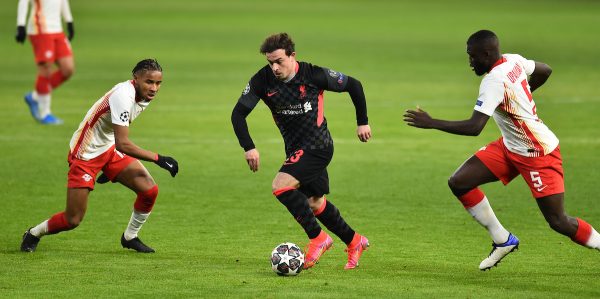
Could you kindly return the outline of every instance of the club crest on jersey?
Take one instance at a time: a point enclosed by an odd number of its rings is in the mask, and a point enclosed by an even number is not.
[[[129,121],[129,112],[125,111],[121,113],[119,117],[121,121],[125,122]]]
[[[250,90],[250,86],[249,83],[248,83],[243,91],[242,95],[243,94],[244,95],[248,94]]]
[[[304,99],[306,96],[306,89],[305,85],[300,85],[299,90],[300,92],[299,99]]]

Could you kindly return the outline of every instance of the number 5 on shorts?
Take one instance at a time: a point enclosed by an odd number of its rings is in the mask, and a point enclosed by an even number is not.
[[[533,182],[533,186],[536,188],[541,188],[543,185],[539,172],[535,171],[530,171],[531,181]]]

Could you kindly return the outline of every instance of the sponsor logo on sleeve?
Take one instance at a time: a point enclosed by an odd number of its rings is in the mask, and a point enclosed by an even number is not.
[[[121,113],[119,117],[121,121],[126,122],[130,121],[129,120],[129,112],[127,111],[125,111]]]
[[[250,86],[249,83],[248,83],[243,91],[242,95],[244,95],[248,94],[250,90]]]
[[[481,107],[483,103],[481,100],[477,100],[476,102],[476,106],[477,106]]]
[[[338,78],[340,74],[340,73],[337,72],[333,70],[329,70],[328,73],[332,78]]]
[[[343,84],[344,80],[344,74],[340,73],[339,72],[339,77],[337,81],[337,82],[339,85]]]

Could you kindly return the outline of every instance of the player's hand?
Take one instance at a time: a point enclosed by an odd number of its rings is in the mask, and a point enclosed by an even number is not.
[[[162,168],[168,170],[173,178],[174,177],[175,177],[178,172],[178,163],[174,158],[166,156],[161,156],[159,153],[158,158],[158,160],[154,162]]]
[[[423,110],[418,106],[417,106],[416,110],[406,110],[406,113],[402,116],[404,116],[404,121],[410,126],[421,128],[429,129],[433,127],[432,125],[433,121],[429,114]]]
[[[25,26],[17,26],[17,30],[16,33],[15,38],[17,42],[23,44],[26,38],[26,33]]]
[[[110,181],[110,179],[106,176],[104,172],[97,178],[96,182],[100,184],[104,184]]]
[[[371,129],[369,125],[361,125],[357,127],[357,135],[360,141],[362,142],[366,142],[370,139],[372,135],[371,133]]]
[[[258,150],[254,149],[252,149],[245,152],[245,158],[249,166],[250,170],[254,172],[258,171],[260,163],[260,159]]]
[[[67,23],[68,40],[71,41],[75,35],[73,22],[68,22],[70,23]]]

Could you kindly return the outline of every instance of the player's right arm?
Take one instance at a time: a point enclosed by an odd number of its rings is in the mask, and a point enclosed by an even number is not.
[[[249,166],[250,170],[254,172],[258,171],[260,163],[260,158],[259,153],[255,146],[249,133],[246,118],[254,108],[260,99],[259,93],[260,93],[261,88],[256,74],[249,82],[244,90],[232,112],[231,119],[232,124],[240,145],[245,150],[245,158]]]
[[[29,0],[19,0],[18,4],[17,19],[17,29],[16,33],[15,38],[18,43],[24,43],[24,42],[26,38],[26,31],[25,27],[28,8]]]
[[[404,121],[410,126],[427,129],[436,129],[450,133],[459,135],[474,136],[478,136],[485,126],[489,118],[489,116],[478,111],[473,111],[472,117],[466,120],[454,121],[435,119],[431,118],[428,113],[418,107],[416,110],[407,110],[404,116]]]

